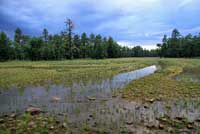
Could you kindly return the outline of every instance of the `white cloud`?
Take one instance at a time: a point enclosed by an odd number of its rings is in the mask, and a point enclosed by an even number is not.
[[[136,46],[142,46],[143,48],[148,50],[155,49],[157,48],[156,44],[160,42],[158,41],[151,40],[143,41],[122,41],[124,40],[116,42],[121,46],[125,46],[131,48],[135,47]]]

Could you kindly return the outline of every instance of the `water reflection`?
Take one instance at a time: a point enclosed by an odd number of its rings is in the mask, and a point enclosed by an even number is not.
[[[34,105],[42,107],[47,107],[46,109],[47,111],[51,111],[55,108],[56,111],[60,111],[64,105],[64,104],[82,102],[88,102],[88,96],[90,96],[94,97],[99,100],[103,99],[107,99],[111,96],[113,91],[119,89],[123,87],[131,81],[145,76],[154,73],[156,70],[156,66],[151,66],[143,69],[138,70],[126,73],[122,73],[117,75],[110,79],[104,79],[99,82],[95,83],[93,80],[87,79],[87,83],[80,81],[82,82],[76,83],[74,82],[71,86],[67,87],[62,85],[52,85],[47,89],[43,87],[28,87],[26,88],[21,92],[17,89],[14,88],[5,92],[1,94],[0,95],[0,113],[1,113],[14,112],[12,111],[18,112],[22,111],[29,105]],[[56,105],[51,102],[52,97],[56,96],[60,98],[61,98],[61,102],[59,104],[55,104],[59,106],[55,107],[52,107],[52,105]]]
[[[156,71],[156,66],[152,66],[130,72],[126,73],[122,73],[117,75],[112,78],[104,79],[97,82],[93,80],[88,79],[83,82],[76,83],[74,82],[71,86],[57,85],[50,85],[49,88],[41,87],[27,87],[21,92],[17,89],[14,88],[0,94],[0,115],[7,114],[13,112],[21,113],[30,105],[42,108],[45,111],[51,114],[55,114],[59,116],[63,119],[63,116],[67,115],[68,121],[78,126],[83,123],[93,125],[97,124],[105,129],[106,127],[113,128],[117,131],[117,129],[124,125],[127,121],[132,123],[136,125],[142,122],[148,124],[157,124],[156,118],[161,116],[165,114],[169,115],[170,117],[174,117],[182,115],[192,121],[196,119],[200,118],[200,107],[197,105],[199,101],[189,102],[187,106],[184,101],[176,102],[160,102],[158,101],[151,104],[147,107],[143,104],[138,102],[130,102],[123,100],[119,98],[112,98],[112,91],[119,90],[129,83],[129,82],[134,80],[151,74]],[[60,102],[53,102],[52,99],[55,96],[60,98]],[[88,97],[96,98],[93,101],[89,100]],[[170,105],[172,107],[167,110],[166,105]],[[143,132],[144,128],[135,130]]]

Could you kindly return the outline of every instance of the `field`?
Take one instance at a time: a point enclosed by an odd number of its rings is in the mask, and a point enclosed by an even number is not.
[[[122,59],[85,60],[51,61],[39,61],[35,62],[25,61],[18,61],[0,62],[0,69],[0,133],[4,134],[15,133],[45,133],[76,133],[81,133],[85,134],[96,133],[113,133],[117,134],[136,133],[181,133],[185,132],[194,133],[200,133],[200,59],[181,59],[139,58],[120,58]],[[29,107],[34,107],[40,109],[34,115],[29,112],[25,112]],[[156,65],[156,71],[151,69],[155,68],[151,65]]]
[[[5,89],[12,86],[23,87],[29,85],[45,85],[49,82],[60,84],[68,84],[71,82],[82,80],[87,80],[87,78],[93,78],[96,80],[104,78],[110,77],[121,72],[126,72],[130,71],[157,63],[157,59],[152,58],[140,59],[133,59],[129,58],[125,59],[116,59],[94,60],[85,60],[51,61],[40,61],[36,62],[24,61],[18,61],[4,62],[0,63],[0,83],[1,89]]]

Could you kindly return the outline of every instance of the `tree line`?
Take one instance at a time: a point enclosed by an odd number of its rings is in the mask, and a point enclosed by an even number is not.
[[[42,36],[38,37],[33,37],[26,35],[24,35],[21,29],[17,28],[14,35],[14,40],[9,39],[7,35],[3,32],[0,32],[0,61],[11,60],[55,60],[70,59],[89,58],[93,58],[97,59],[108,58],[131,57],[141,57],[158,56],[157,50],[146,50],[139,46],[133,47],[134,48],[124,47],[120,46],[116,41],[114,41],[112,37],[103,37],[99,34],[96,35],[92,33],[89,36],[85,33],[80,34],[82,35],[73,34],[74,25],[70,19],[67,19],[66,23],[66,29],[59,34],[49,34],[47,29],[43,29]]]
[[[187,36],[182,36],[180,32],[176,29],[175,28],[172,32],[171,38],[170,36],[168,39],[167,35],[164,35],[163,39],[161,44],[157,44],[158,48],[159,46],[159,50],[158,52],[160,57],[190,57],[188,58],[195,57],[199,57],[200,55],[200,32],[199,35],[198,35],[193,36],[192,34],[185,35]]]

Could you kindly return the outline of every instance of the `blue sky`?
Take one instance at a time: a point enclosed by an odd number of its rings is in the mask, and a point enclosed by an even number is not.
[[[105,36],[111,36],[120,44],[130,46],[141,45],[147,49],[155,47],[155,44],[160,42],[164,34],[171,35],[172,29],[177,28],[184,35],[189,33],[196,34],[200,33],[200,0],[0,0],[0,30],[5,32],[12,37],[16,27],[20,27],[26,35],[27,34],[37,36],[41,35],[43,28],[47,28],[51,34],[58,33],[64,29],[64,20],[68,17],[72,19],[75,24],[75,32],[80,33],[85,32],[89,34],[92,33],[98,34],[99,33]]]

